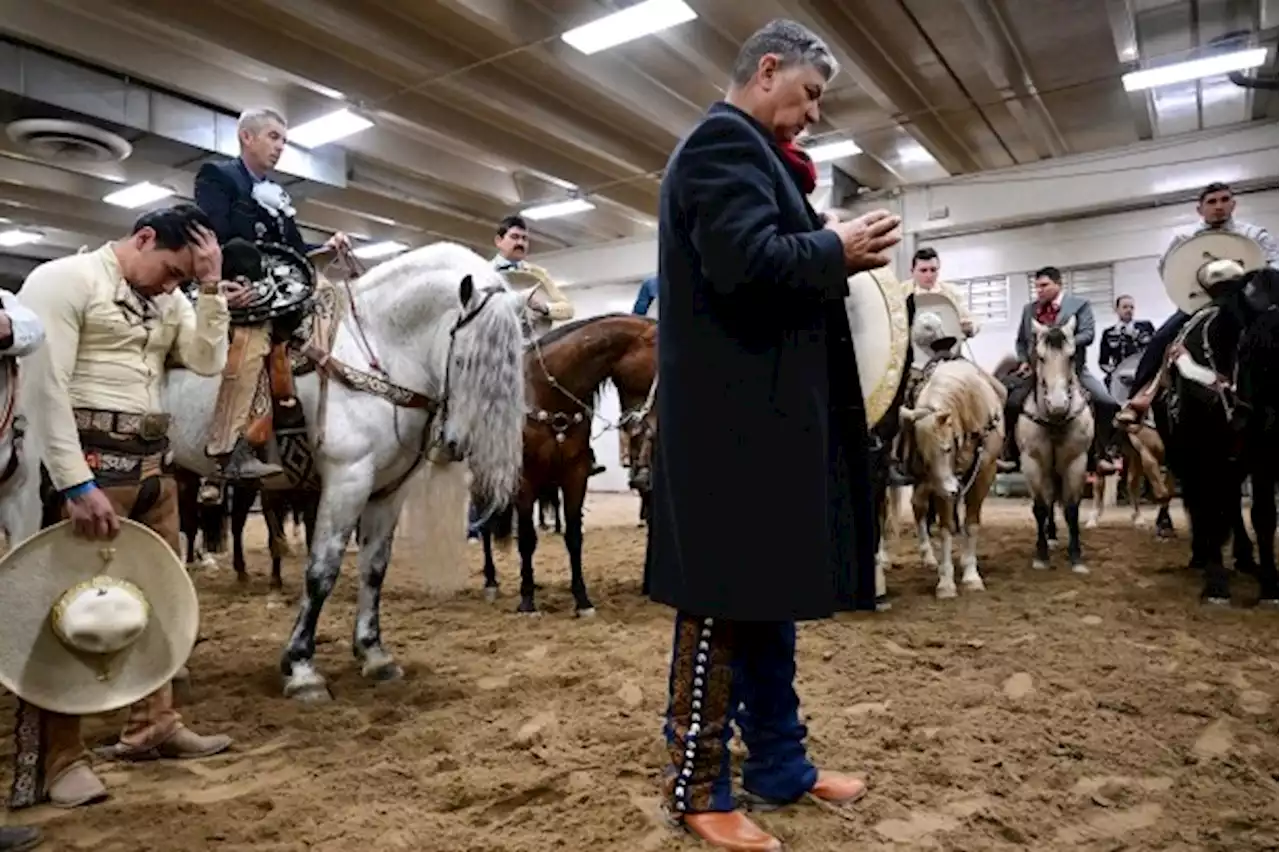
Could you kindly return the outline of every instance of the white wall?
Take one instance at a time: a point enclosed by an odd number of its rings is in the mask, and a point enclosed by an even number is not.
[[[988,325],[969,343],[974,359],[989,369],[1012,350],[1017,321],[1030,295],[1024,275],[1044,265],[1065,267],[1114,264],[1114,295],[1128,294],[1136,300],[1136,316],[1160,324],[1174,309],[1156,272],[1157,263],[1177,231],[1194,227],[1199,219],[1193,205],[1184,203],[1143,210],[930,240],[921,238],[916,245],[934,247],[940,254],[942,277],[949,280],[1008,275],[1010,299],[1009,323]],[[1279,194],[1275,190],[1238,195],[1236,215],[1240,220],[1259,224],[1277,234]],[[1113,310],[1094,309],[1099,331],[1116,321]],[[1097,338],[1089,353],[1089,365],[1097,373]]]

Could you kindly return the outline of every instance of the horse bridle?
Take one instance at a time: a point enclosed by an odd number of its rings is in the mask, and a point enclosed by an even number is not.
[[[450,330],[449,334],[444,381],[434,424],[428,427],[427,433],[435,432],[431,439],[424,435],[424,455],[440,449],[444,444],[445,429],[449,416],[455,346],[458,332],[475,320],[489,303],[495,295],[504,291],[503,287],[495,286],[482,291],[483,296],[477,306],[461,315]],[[451,450],[446,458],[441,458],[437,451],[433,460],[438,462],[461,461],[461,457]]]
[[[1032,361],[1032,371],[1033,389],[1031,398],[1034,403],[1035,412],[1028,412],[1024,406],[1020,414],[1043,428],[1050,430],[1061,430],[1078,417],[1089,405],[1081,386],[1073,362],[1068,377],[1068,391],[1070,395],[1079,397],[1080,405],[1069,409],[1065,414],[1058,417],[1051,417],[1043,414],[1042,397],[1044,383],[1040,374],[1039,365],[1043,359],[1037,351]]]

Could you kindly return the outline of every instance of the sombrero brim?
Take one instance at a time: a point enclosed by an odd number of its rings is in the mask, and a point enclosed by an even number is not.
[[[188,660],[198,634],[199,608],[196,591],[180,559],[160,536],[141,524],[122,518],[119,535],[112,541],[92,541],[74,534],[68,520],[45,529],[13,547],[0,562],[0,678],[0,684],[23,700],[42,709],[69,715],[90,715],[124,708],[164,686]],[[68,588],[102,574],[129,581],[141,589],[151,608],[147,627],[138,640],[111,660],[104,673],[93,660],[68,649],[52,631],[49,616],[51,607]]]
[[[1247,272],[1260,268],[1266,263],[1261,246],[1255,241],[1239,234],[1225,231],[1207,231],[1195,235],[1175,247],[1165,259],[1163,270],[1163,283],[1170,301],[1183,312],[1191,314],[1210,303],[1211,298],[1200,283],[1198,276],[1201,267],[1210,260],[1218,258],[1237,260]]]

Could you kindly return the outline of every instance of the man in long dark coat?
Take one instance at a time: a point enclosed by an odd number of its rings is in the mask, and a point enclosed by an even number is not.
[[[866,450],[867,428],[845,308],[849,274],[886,265],[885,251],[897,243],[899,220],[882,211],[845,223],[827,220],[813,212],[787,165],[783,148],[819,117],[819,101],[837,66],[823,41],[794,21],[773,21],[750,38],[739,53],[726,101],[716,104],[672,154],[662,185],[660,207],[659,418],[648,557],[653,600],[677,608],[666,732],[671,760],[666,783],[669,808],[685,826],[715,846],[732,850],[776,850],[781,844],[735,809],[729,766],[730,721],[737,723],[750,753],[743,770],[744,789],[761,806],[793,803],[809,793],[835,804],[849,803],[866,792],[861,780],[817,770],[807,758],[794,688],[796,620],[825,618],[856,603],[874,610],[872,583],[850,583],[856,565],[873,566],[873,523]]]

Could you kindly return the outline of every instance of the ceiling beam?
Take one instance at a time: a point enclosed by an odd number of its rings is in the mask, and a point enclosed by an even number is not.
[[[843,68],[874,101],[920,143],[941,166],[953,175],[980,171],[982,166],[980,156],[936,109],[927,95],[912,80],[890,53],[890,47],[872,36],[858,18],[863,13],[849,14],[834,4],[817,0],[776,0],[791,16],[824,35],[839,53]]]
[[[1070,153],[1070,147],[1040,95],[1013,29],[996,3],[991,0],[959,0],[960,5],[981,42],[976,58],[1002,97],[1004,105],[1035,148],[1040,158],[1065,156]]]
[[[1132,0],[1105,0],[1108,18],[1117,58],[1122,70],[1137,69],[1140,57],[1140,46],[1138,42],[1135,12]],[[1156,124],[1154,107],[1149,90],[1126,92],[1139,140],[1149,140],[1154,137]]]
[[[582,147],[560,144],[553,136],[536,128],[515,122],[500,110],[434,90],[430,94],[410,93],[397,96],[394,112],[406,120],[449,134],[465,143],[570,181],[587,189],[598,187],[600,192],[638,210],[649,212],[657,208],[657,181],[633,169],[624,169]],[[286,71],[343,94],[357,102],[376,103],[403,87],[286,32],[272,31],[222,7],[205,4],[176,5],[166,0],[118,0],[116,5],[162,19],[168,19],[226,49],[236,50],[258,61],[269,61]],[[373,109],[375,119],[386,111]]]

